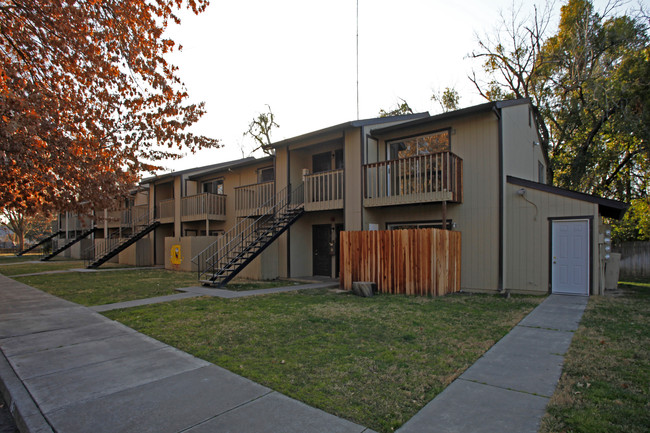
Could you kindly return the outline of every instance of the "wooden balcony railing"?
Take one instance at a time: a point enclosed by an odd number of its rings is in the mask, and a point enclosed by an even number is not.
[[[181,201],[181,221],[185,221],[204,220],[208,219],[212,220],[225,221],[226,217],[226,195],[222,195],[209,193],[202,193],[193,196],[183,197]]]
[[[121,225],[124,227],[129,227],[136,223],[144,218],[148,211],[148,205],[138,205],[125,209],[121,211]]]
[[[245,217],[251,215],[260,216],[254,214],[266,214],[270,208],[270,202],[275,194],[275,181],[260,183],[243,186],[235,188],[235,212],[238,217]],[[268,208],[261,208],[264,204],[269,205]]]
[[[161,223],[166,223],[174,221],[175,213],[175,198],[163,200],[159,203],[158,215],[157,216]]]
[[[122,211],[120,210],[112,210],[107,212],[107,224],[109,228],[113,228],[118,227],[121,225],[122,217]]]
[[[340,169],[304,176],[305,211],[311,211],[335,209],[343,209],[344,170]]]
[[[386,161],[364,165],[363,169],[364,185],[364,206],[370,207],[427,202],[462,202],[463,193],[462,180],[462,159],[449,151],[431,154]]]

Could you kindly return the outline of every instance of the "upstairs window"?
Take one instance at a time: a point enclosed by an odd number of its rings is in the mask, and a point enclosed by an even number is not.
[[[217,194],[224,195],[224,184],[223,179],[214,179],[216,180],[207,181],[202,183],[202,192],[205,193]]]
[[[312,169],[313,173],[317,173],[340,169],[344,168],[344,160],[343,149],[336,149],[336,150],[313,155],[312,156]]]
[[[449,130],[445,130],[429,134],[403,139],[388,141],[388,159],[392,160],[448,151],[450,150],[450,137]]]
[[[546,183],[545,180],[545,175],[546,171],[544,166],[542,162],[540,161],[538,161],[538,182],[541,183]]]
[[[267,167],[261,168],[257,170],[258,183],[263,183],[270,182],[274,180],[274,167],[270,166],[272,167]]]

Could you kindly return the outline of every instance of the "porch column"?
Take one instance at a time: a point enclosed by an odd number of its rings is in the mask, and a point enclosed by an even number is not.
[[[444,201],[442,203],[442,226],[443,230],[447,230],[447,203],[448,202]]]

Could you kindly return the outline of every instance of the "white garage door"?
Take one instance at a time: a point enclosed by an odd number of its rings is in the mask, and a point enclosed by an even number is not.
[[[570,221],[553,221],[552,226],[552,293],[557,293],[581,295],[588,295],[589,285],[589,220],[572,220]]]

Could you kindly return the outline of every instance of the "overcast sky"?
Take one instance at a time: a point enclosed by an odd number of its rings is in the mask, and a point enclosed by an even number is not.
[[[173,171],[240,158],[242,146],[247,157],[253,146],[252,139],[242,136],[251,120],[270,105],[280,127],[273,131],[273,140],[277,141],[357,118],[356,57],[356,0],[309,1],[305,0],[212,0],[206,12],[198,16],[182,13],[182,25],[169,28],[168,35],[183,46],[183,51],[168,57],[178,68],[192,101],[205,101],[207,113],[194,128],[195,132],[219,139],[224,146],[216,150],[206,151],[164,164]],[[480,70],[480,65],[466,56],[477,47],[476,37],[493,31],[498,24],[500,10],[509,16],[513,0],[475,0],[453,1],[429,0],[359,0],[359,114],[361,119],[376,117],[380,109],[391,109],[403,98],[416,111],[440,112],[440,107],[430,99],[433,92],[452,86],[461,94],[461,107],[484,103],[467,77],[473,69]],[[533,1],[516,2],[523,17],[531,12]]]

